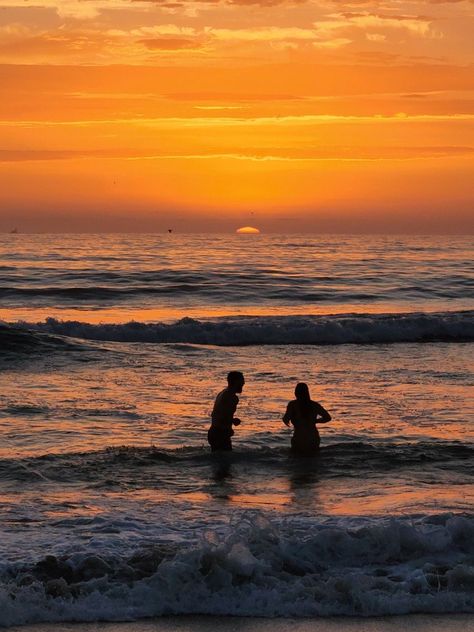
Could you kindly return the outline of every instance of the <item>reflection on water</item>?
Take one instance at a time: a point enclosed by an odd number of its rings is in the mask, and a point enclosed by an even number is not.
[[[10,237],[0,235],[0,273],[2,308],[0,318],[33,320],[50,317],[97,322],[123,322],[127,320],[174,319],[186,315],[195,317],[245,313],[259,314],[330,313],[375,310],[381,312],[445,310],[448,302],[456,301],[449,309],[472,309],[472,238],[462,236],[414,237],[319,235],[263,235],[251,240],[242,240],[235,236],[216,235],[210,240],[208,235],[175,235],[172,240],[162,235],[22,235],[15,242],[13,251]]]
[[[226,479],[232,478],[232,474],[231,469],[232,463],[231,456],[227,454],[214,453],[212,456],[212,478],[216,483],[220,483],[226,481]]]
[[[474,430],[470,421],[474,414],[470,344],[430,344],[321,347],[301,346],[219,347],[188,345],[151,345],[109,344],[78,352],[29,356],[26,363],[4,367],[0,375],[0,483],[5,496],[11,499],[10,514],[16,520],[38,516],[37,496],[44,497],[44,516],[76,516],[81,505],[80,519],[117,509],[142,519],[145,509],[159,508],[178,519],[191,515],[222,516],[238,509],[333,515],[394,513],[468,510],[474,501],[471,466]],[[295,458],[289,454],[291,434],[280,420],[298,379],[310,383],[312,396],[330,411],[334,420],[321,427],[322,449],[318,458]],[[237,411],[242,421],[233,439],[234,453],[227,455],[211,455],[207,443],[210,408],[229,368],[245,368],[246,383]]]
[[[307,509],[310,507],[317,512],[320,507],[319,492],[320,479],[319,470],[320,455],[313,457],[298,457],[292,456],[289,463],[289,489],[291,502],[297,509],[302,508]]]
[[[192,345],[108,344],[75,353],[28,355],[22,364],[2,366],[0,373],[0,456],[7,458],[12,451],[22,455],[100,450],[107,446],[130,445],[148,447],[173,448],[206,446],[210,412],[216,393],[224,386],[226,372],[232,367],[245,368],[247,380],[238,411],[243,423],[235,430],[234,447],[239,450],[272,447],[289,448],[290,434],[280,420],[288,401],[293,398],[294,382],[301,380],[310,384],[313,398],[321,402],[332,414],[334,420],[321,428],[322,447],[341,441],[369,442],[384,439],[395,441],[446,440],[473,441],[474,398],[472,388],[472,356],[469,344],[423,344],[320,347],[309,346],[211,347]]]
[[[290,508],[292,504],[297,511],[307,509],[318,510],[319,464],[318,457],[309,458],[294,456],[289,450],[280,452],[278,457],[281,461],[279,466],[266,470],[263,460],[259,465],[258,459],[250,466],[238,458],[238,454],[215,453],[211,454],[210,477],[210,485],[205,487],[213,500],[225,500],[237,506],[265,509],[271,507]]]

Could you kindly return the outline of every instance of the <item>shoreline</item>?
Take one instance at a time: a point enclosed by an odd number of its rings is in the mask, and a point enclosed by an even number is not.
[[[403,632],[408,629],[412,632],[474,632],[474,613],[453,614],[414,614],[379,617],[338,617],[316,618],[268,618],[198,615],[187,615],[163,617],[126,622],[85,622],[51,623],[17,625],[7,628],[10,632],[98,632],[193,632],[240,632],[248,630],[252,632],[286,632],[291,626],[292,632],[366,632]]]

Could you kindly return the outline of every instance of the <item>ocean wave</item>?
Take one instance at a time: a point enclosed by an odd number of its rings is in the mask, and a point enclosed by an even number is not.
[[[40,323],[17,323],[17,327],[41,333],[99,341],[159,343],[183,343],[232,346],[270,344],[308,344],[321,345],[426,342],[474,342],[474,310],[451,312],[429,313],[357,314],[314,316],[290,316],[232,317],[204,320],[185,318],[171,324],[131,322],[123,324],[92,324],[76,321],[65,321],[49,318]]]
[[[174,294],[195,292],[196,293],[204,291],[195,284],[196,283],[179,283],[171,284],[165,287],[142,286],[125,288],[104,286],[68,287],[56,286],[58,287],[4,287],[0,289],[0,298],[11,298],[12,296],[39,297],[60,297],[73,300],[98,299],[120,299],[120,297],[128,298],[134,295],[149,294],[153,295],[166,294]]]
[[[32,483],[47,480],[52,483],[77,482],[99,485],[106,481],[108,485],[119,485],[124,482],[145,487],[150,484],[154,486],[158,474],[162,475],[162,484],[165,488],[169,479],[171,487],[176,484],[175,478],[168,475],[177,468],[197,488],[207,482],[210,468],[234,465],[238,468],[244,467],[249,474],[266,471],[274,473],[278,471],[295,475],[315,474],[324,479],[335,477],[358,477],[367,472],[373,473],[394,472],[403,469],[429,471],[449,471],[467,477],[474,477],[474,443],[427,441],[397,443],[389,442],[365,443],[355,440],[334,443],[323,446],[315,458],[299,458],[292,455],[288,447],[240,448],[227,455],[213,455],[207,447],[184,447],[173,449],[153,447],[125,446],[109,447],[99,451],[46,454],[38,456],[0,459],[0,481],[28,481]]]
[[[64,337],[52,335],[38,331],[32,331],[27,328],[23,327],[12,326],[4,322],[0,322],[0,360],[6,356],[10,357],[20,354],[30,354],[35,351],[39,353],[44,352],[48,352],[76,346],[73,340]]]
[[[22,302],[34,300],[44,303],[63,302],[91,303],[98,306],[104,303],[132,301],[136,302],[149,301],[160,297],[181,300],[193,295],[193,300],[204,306],[209,300],[217,304],[252,304],[283,302],[288,304],[329,303],[351,304],[355,302],[400,301],[462,299],[472,295],[474,281],[464,270],[431,270],[431,274],[394,275],[392,269],[383,274],[374,266],[375,260],[363,260],[363,267],[335,271],[325,268],[315,272],[314,268],[289,272],[277,266],[242,266],[220,270],[194,266],[187,269],[162,268],[158,270],[142,269],[127,265],[114,270],[86,267],[60,270],[44,267],[39,274],[38,266],[29,266],[18,269],[0,268],[0,298],[7,301]]]
[[[83,545],[69,554],[3,564],[0,576],[0,624],[5,626],[37,622],[110,620],[127,620],[168,615],[197,614],[284,617],[307,617],[344,615],[375,616],[413,613],[474,612],[474,516],[446,514],[419,518],[390,518],[355,526],[348,521],[326,522],[314,518],[292,517],[277,522],[256,511],[237,515],[224,533],[203,530],[195,544],[157,541],[128,550],[86,550]]]

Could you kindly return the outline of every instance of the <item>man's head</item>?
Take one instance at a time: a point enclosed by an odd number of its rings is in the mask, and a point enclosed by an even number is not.
[[[245,382],[244,376],[242,372],[238,371],[230,371],[227,376],[227,380],[229,389],[236,393],[241,393]]]

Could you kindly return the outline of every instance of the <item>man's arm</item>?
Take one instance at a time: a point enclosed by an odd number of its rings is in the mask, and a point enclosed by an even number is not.
[[[239,398],[234,393],[233,411],[232,415],[234,415],[237,409],[237,406],[239,402]],[[233,417],[232,422],[234,426],[237,426],[241,424],[241,420],[239,418],[235,417]]]
[[[223,405],[225,417],[229,424],[237,426],[241,423],[241,420],[235,417],[234,417],[239,401],[238,397],[233,393],[227,393],[223,401]]]

